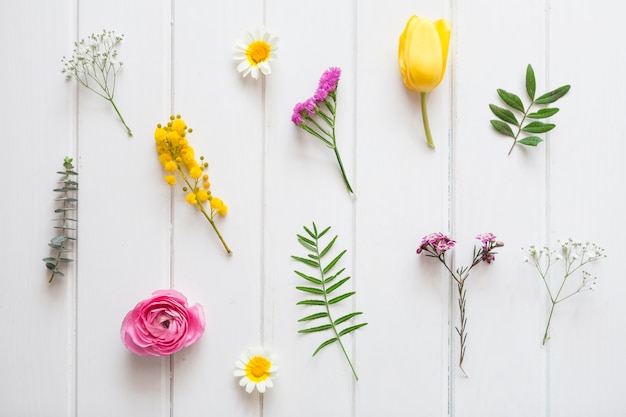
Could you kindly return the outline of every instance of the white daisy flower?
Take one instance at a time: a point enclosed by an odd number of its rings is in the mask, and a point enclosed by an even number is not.
[[[264,393],[266,389],[273,387],[273,383],[272,378],[276,377],[278,368],[275,364],[276,357],[270,352],[262,347],[257,347],[249,348],[247,352],[241,355],[240,359],[234,364],[237,368],[233,374],[236,377],[240,377],[239,386],[245,386],[246,392],[250,393],[256,388],[260,393]]]
[[[278,49],[278,38],[261,27],[253,31],[247,31],[244,36],[244,40],[239,41],[235,44],[233,58],[241,62],[237,66],[238,72],[244,77],[251,73],[252,78],[258,79],[259,71],[265,75],[271,74],[271,68],[269,63],[277,57],[276,52]]]

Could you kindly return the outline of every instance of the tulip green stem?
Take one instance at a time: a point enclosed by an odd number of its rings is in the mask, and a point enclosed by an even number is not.
[[[432,138],[429,122],[426,101],[426,92],[420,92],[421,100],[421,107],[423,123],[426,136],[429,147],[436,148]]]

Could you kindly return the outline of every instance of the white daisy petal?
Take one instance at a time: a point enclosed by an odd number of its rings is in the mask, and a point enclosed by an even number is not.
[[[260,74],[267,75],[271,74],[271,69],[270,62],[276,59],[277,56],[275,51],[278,49],[278,38],[262,27],[259,27],[245,32],[241,41],[237,41],[233,47],[233,60],[238,60],[237,71],[245,78],[249,73],[253,79],[258,79]]]
[[[278,367],[275,362],[277,356],[261,346],[255,346],[248,349],[245,353],[241,355],[241,360],[235,362],[236,369],[233,371],[233,375],[239,378],[239,385],[245,388],[246,392],[251,393],[256,388],[259,393],[264,394],[268,388],[274,387],[272,378],[276,377],[276,371]]]

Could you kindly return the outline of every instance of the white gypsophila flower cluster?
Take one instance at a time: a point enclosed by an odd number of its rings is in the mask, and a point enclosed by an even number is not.
[[[123,39],[124,35],[116,35],[114,31],[103,30],[102,32],[92,34],[87,38],[74,43],[74,50],[70,60],[63,56],[62,61],[64,65],[62,72],[69,79],[74,79],[93,91],[107,99],[113,98],[115,87],[115,79],[117,72],[124,63],[117,60],[118,53],[116,48]]]
[[[544,345],[549,338],[548,333],[553,313],[557,304],[581,292],[595,289],[597,278],[581,268],[590,263],[605,258],[604,249],[594,243],[577,241],[569,238],[564,241],[557,241],[561,249],[553,250],[546,246],[540,249],[532,245],[525,251],[528,256],[524,261],[534,265],[543,281],[552,305],[543,340]],[[562,280],[555,286],[550,285],[550,275],[556,274],[554,266],[561,261],[564,262]],[[579,286],[566,288],[566,281],[579,271],[581,275]]]
[[[111,103],[120,120],[126,129],[128,134],[132,136],[131,131],[114,101],[117,72],[124,63],[117,59],[118,53],[116,48],[123,39],[124,35],[116,35],[114,31],[103,30],[99,33],[93,33],[86,39],[74,43],[74,50],[70,60],[63,56],[62,61],[64,65],[61,71],[69,80],[74,79],[87,88]]]

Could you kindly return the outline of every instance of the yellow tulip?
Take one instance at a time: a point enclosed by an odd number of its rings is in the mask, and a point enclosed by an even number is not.
[[[434,147],[429,125],[426,106],[426,94],[439,85],[445,73],[446,68],[451,26],[449,22],[443,19],[433,22],[427,18],[420,18],[414,15],[408,21],[404,30],[399,39],[398,60],[401,74],[405,86],[420,93],[424,126],[429,146]]]

